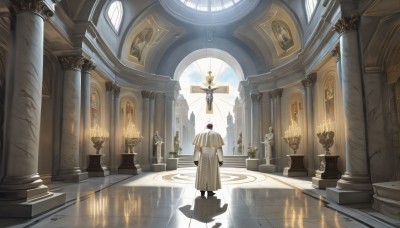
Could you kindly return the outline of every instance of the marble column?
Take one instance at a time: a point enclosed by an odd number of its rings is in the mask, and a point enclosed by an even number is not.
[[[155,154],[153,142],[153,138],[155,131],[154,127],[155,117],[155,100],[156,94],[155,92],[151,92],[150,94],[149,101],[149,150],[148,159],[150,164],[158,162],[152,160],[155,158]]]
[[[356,203],[369,202],[372,188],[368,171],[368,164],[366,142],[366,136],[363,91],[359,44],[358,35],[359,16],[341,17],[334,26],[334,30],[340,34],[340,47],[342,72],[343,88],[344,121],[346,153],[346,170],[344,174],[338,182],[336,189],[328,189],[327,196],[339,203]],[[349,199],[344,201],[341,195],[345,194],[349,195],[349,190],[353,193],[354,197],[346,197]]]
[[[306,124],[307,128],[303,130],[305,137],[303,141],[305,144],[305,148],[306,154],[308,158],[308,175],[315,175],[315,167],[314,140],[316,139],[316,135],[314,131],[315,128],[314,123],[314,109],[313,107],[314,87],[316,80],[317,75],[314,73],[306,76],[302,83],[305,89],[306,95]]]
[[[81,172],[79,164],[79,148],[80,126],[81,98],[81,68],[84,60],[82,56],[78,55],[79,56],[69,56],[59,57],[59,60],[64,70],[63,91],[63,100],[62,111],[63,109],[61,140],[60,167],[56,179],[58,180],[78,182],[88,178],[88,174],[85,172]]]
[[[141,91],[142,99],[143,103],[142,104],[142,128],[143,136],[142,147],[142,151],[138,152],[139,156],[140,164],[143,170],[149,171],[151,168],[151,166],[149,158],[150,154],[150,150],[151,150],[149,146],[150,144],[150,131],[149,133],[150,127],[149,129],[150,121],[150,100],[151,92],[149,91]]]
[[[96,65],[90,60],[84,58],[84,62],[82,66],[82,74],[81,83],[82,87],[81,108],[81,140],[82,144],[81,149],[81,158],[80,156],[81,161],[80,163],[81,167],[87,167],[88,164],[87,159],[88,155],[95,151],[92,145],[93,145],[90,138],[90,130],[91,126],[90,121],[90,89],[91,71],[95,69]]]
[[[281,106],[281,99],[283,91],[283,89],[279,88],[272,91],[272,95],[274,100],[273,104],[274,108],[274,120],[275,122],[273,123],[274,127],[275,137],[275,144],[274,142],[275,148],[274,147],[275,152],[275,156],[273,156],[272,161],[276,160],[273,164],[277,165],[279,170],[283,170],[283,167],[286,166],[286,157],[283,157],[282,148],[282,139],[281,141],[282,136],[281,131],[282,133]]]
[[[261,132],[261,111],[260,102],[263,94],[258,91],[252,91],[251,95],[251,102],[252,100],[251,107],[251,145],[258,148],[257,155],[256,153],[256,158],[262,159],[262,147],[260,147],[261,143],[261,136],[260,138]]]
[[[47,5],[45,1],[24,1],[14,0],[10,3],[16,12],[14,45],[10,49],[11,55],[9,71],[7,76],[5,117],[4,126],[5,138],[0,160],[0,217],[32,217],[65,203],[65,194],[47,192],[48,188],[44,185],[38,173],[40,124],[42,97],[43,63],[44,29],[44,22],[47,16],[53,16],[52,6]],[[34,200],[40,196],[41,200]]]
[[[165,140],[165,146],[166,154],[167,154],[172,151],[174,151],[174,146],[173,137],[174,139],[176,129],[174,128],[176,127],[175,120],[175,98],[173,95],[169,95],[167,94],[165,98],[165,119],[166,127]]]
[[[117,164],[116,152],[118,135],[117,128],[117,124],[118,114],[117,112],[119,104],[118,100],[120,92],[120,87],[113,82],[105,82],[106,92],[108,93],[110,110],[109,111],[110,114],[109,119],[109,151],[108,162],[111,172],[116,173],[119,164]]]

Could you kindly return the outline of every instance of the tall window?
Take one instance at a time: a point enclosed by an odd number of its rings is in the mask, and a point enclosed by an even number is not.
[[[317,4],[317,0],[305,0],[305,5],[307,16],[307,20],[310,21],[311,17],[312,16]]]
[[[123,10],[121,1],[114,1],[110,6],[108,10],[108,16],[111,23],[114,29],[118,32],[121,24],[123,14]]]

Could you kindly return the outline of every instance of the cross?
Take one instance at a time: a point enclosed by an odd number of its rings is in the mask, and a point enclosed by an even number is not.
[[[193,93],[206,93],[206,101],[207,103],[206,114],[213,114],[213,104],[212,106],[213,98],[213,93],[229,93],[229,86],[225,86],[211,87],[215,85],[213,81],[214,77],[211,71],[209,71],[207,76],[206,77],[206,83],[202,83],[207,87],[205,88],[204,88],[200,86],[191,86],[190,88],[190,92]]]

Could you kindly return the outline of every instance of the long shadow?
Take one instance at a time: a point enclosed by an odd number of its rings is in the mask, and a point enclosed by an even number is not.
[[[227,211],[228,205],[229,204],[224,204],[221,208],[221,200],[214,196],[207,198],[203,196],[199,196],[195,198],[195,200],[193,208],[193,210],[191,210],[191,205],[186,205],[179,208],[179,209],[186,217],[194,219],[203,223],[208,223],[214,221],[215,217],[225,213]]]

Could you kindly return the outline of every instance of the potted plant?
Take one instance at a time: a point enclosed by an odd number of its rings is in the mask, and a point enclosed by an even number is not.
[[[249,145],[247,149],[247,151],[249,158],[254,159],[256,157],[256,153],[258,150],[258,148],[257,147],[253,147]]]

